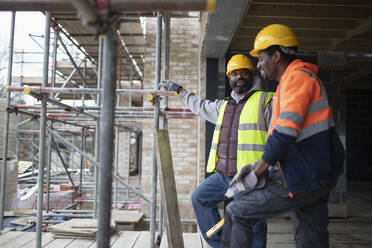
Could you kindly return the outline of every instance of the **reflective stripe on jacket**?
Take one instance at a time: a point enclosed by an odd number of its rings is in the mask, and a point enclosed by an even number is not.
[[[292,73],[289,81],[284,84],[279,84],[276,92],[276,96],[273,99],[273,111],[272,122],[269,131],[269,136],[274,129],[281,133],[296,137],[298,142],[317,133],[327,130],[333,125],[332,112],[328,102],[326,91],[322,83],[316,75],[310,71],[305,69],[295,69]],[[303,84],[300,88],[297,84]]]
[[[248,98],[243,108],[239,118],[238,134],[237,157],[237,163],[236,161],[237,170],[245,165],[260,159],[264,150],[267,138],[267,127],[264,115],[264,110],[267,104],[273,98],[273,93],[268,93],[261,91],[257,91]],[[215,127],[207,168],[207,172],[213,172],[215,171],[218,158],[218,146],[220,142],[220,138],[222,123],[228,101],[224,101],[221,105],[217,122]]]

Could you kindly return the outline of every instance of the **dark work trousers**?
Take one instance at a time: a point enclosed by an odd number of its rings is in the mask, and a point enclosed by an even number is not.
[[[228,205],[225,214],[225,222],[223,230],[222,239],[223,247],[238,248],[250,248],[253,237],[252,226],[260,219],[276,216],[287,212],[291,212],[292,219],[294,226],[294,233],[297,248],[323,248],[328,247],[328,211],[327,202],[329,193],[335,184],[322,186],[319,190],[311,192],[297,193],[291,199],[288,195],[288,190],[281,184],[272,181],[264,188],[245,193],[240,198],[233,201]]]
[[[221,248],[221,234],[220,232],[208,239],[206,237],[206,232],[218,222],[221,218],[217,206],[218,203],[226,200],[225,194],[229,186],[231,179],[218,172],[211,175],[196,188],[191,197],[194,210],[198,223],[199,228],[207,243],[214,248]],[[263,219],[255,222],[257,222],[252,228],[255,235],[252,245],[253,248],[266,248],[266,235],[267,231],[266,220]],[[241,195],[240,193],[234,197],[234,201]]]

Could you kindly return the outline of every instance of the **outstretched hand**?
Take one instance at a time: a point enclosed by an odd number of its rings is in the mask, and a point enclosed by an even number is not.
[[[179,85],[178,84],[171,80],[164,80],[158,85],[161,87],[168,90],[177,92],[178,93],[179,93],[179,89],[180,89],[183,87]]]

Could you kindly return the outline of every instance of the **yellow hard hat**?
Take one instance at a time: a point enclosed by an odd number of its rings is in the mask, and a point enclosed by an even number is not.
[[[227,65],[226,75],[229,76],[232,71],[240,69],[247,69],[251,71],[254,71],[255,69],[250,59],[246,56],[242,54],[237,54],[233,56],[232,56]]]
[[[258,52],[267,48],[271,46],[276,45],[287,47],[298,47],[299,43],[297,38],[295,34],[288,26],[280,24],[273,24],[263,28],[257,35],[255,39],[254,45],[254,49],[249,54],[254,57],[258,57]]]

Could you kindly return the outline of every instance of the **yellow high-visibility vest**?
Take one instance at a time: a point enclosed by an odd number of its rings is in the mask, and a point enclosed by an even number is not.
[[[239,119],[238,134],[237,157],[237,170],[238,170],[245,165],[260,159],[264,151],[267,139],[267,134],[268,128],[265,121],[264,110],[267,104],[272,98],[274,94],[273,92],[256,91],[255,93],[248,98],[241,112]],[[220,140],[220,134],[225,111],[228,101],[224,101],[221,105],[217,122],[215,127],[207,167],[207,172],[214,172],[215,170],[218,159],[217,151]]]

